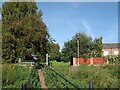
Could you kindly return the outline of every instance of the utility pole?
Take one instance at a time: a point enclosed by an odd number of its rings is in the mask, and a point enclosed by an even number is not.
[[[77,38],[77,47],[78,59],[79,57],[79,35]]]

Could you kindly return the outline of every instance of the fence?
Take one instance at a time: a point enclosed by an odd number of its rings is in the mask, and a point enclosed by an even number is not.
[[[33,69],[32,69],[31,73],[27,82],[22,84],[22,90],[30,90],[31,86],[30,85],[32,79],[37,70],[36,69],[35,65],[33,65]]]
[[[77,90],[82,90],[80,88],[69,80],[64,77],[51,68],[52,67],[46,66],[45,69],[46,73],[48,76],[48,78],[50,78],[53,84],[52,85],[50,88],[66,88],[64,89],[75,88]]]
[[[60,88],[61,89],[62,88],[68,90],[71,88],[74,88],[76,90],[83,90],[80,88],[72,82],[63,76],[61,75],[50,67],[45,65],[44,66],[45,66],[44,69],[46,73],[52,81],[52,83],[54,83],[52,87],[50,88],[55,88],[53,87],[56,86],[56,87],[54,87],[59,89]],[[30,83],[34,73],[36,72],[36,68],[34,65],[33,70],[34,71],[32,71],[28,80],[28,82],[22,84],[22,90],[30,90]],[[89,83],[89,90],[93,90],[93,83],[91,80]],[[41,66],[43,67],[43,65]]]
[[[60,74],[50,67],[48,66],[45,68],[46,74],[49,76],[47,77],[51,79],[51,82],[48,83],[55,83],[51,85],[53,86],[49,87],[52,88],[50,87],[54,88],[52,87],[57,88],[61,88],[59,89],[63,88],[68,90],[72,88],[76,90],[82,90],[82,88],[79,88],[78,85],[75,84],[69,80],[65,77]],[[90,81],[89,84],[89,89],[92,90],[93,90],[93,81]],[[50,81],[50,80],[49,79],[49,81]]]
[[[73,66],[75,66],[85,63],[83,64],[92,65],[94,64],[95,65],[105,64],[104,59],[102,58],[87,58],[86,60],[83,58],[75,58],[74,56],[73,61]]]

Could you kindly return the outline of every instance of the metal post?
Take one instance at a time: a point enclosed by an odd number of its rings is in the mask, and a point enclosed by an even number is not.
[[[93,81],[90,81],[89,84],[89,90],[93,90]]]
[[[77,48],[78,55],[78,59],[79,57],[79,37],[77,37],[77,44],[78,50]]]
[[[26,90],[26,83],[23,83],[22,86],[22,90]]]

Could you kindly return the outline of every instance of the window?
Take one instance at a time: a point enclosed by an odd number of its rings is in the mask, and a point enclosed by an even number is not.
[[[120,53],[117,51],[118,50],[114,51],[114,55],[118,55]]]
[[[104,53],[104,56],[106,56],[108,55],[108,51],[104,51],[103,55]]]

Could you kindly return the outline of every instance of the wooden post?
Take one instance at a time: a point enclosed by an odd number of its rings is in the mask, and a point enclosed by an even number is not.
[[[74,56],[73,58],[73,66],[76,66],[76,60],[77,60]]]
[[[90,65],[93,65],[93,57],[91,57],[90,60]]]
[[[107,64],[109,64],[109,60],[107,60]]]
[[[48,67],[48,54],[46,54],[46,64]]]

